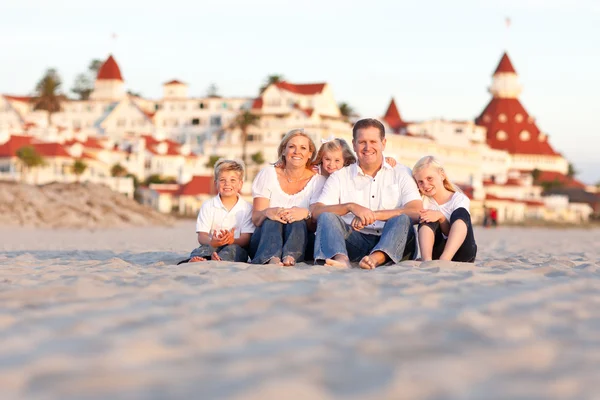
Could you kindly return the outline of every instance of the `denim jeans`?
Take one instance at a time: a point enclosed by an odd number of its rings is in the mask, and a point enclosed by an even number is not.
[[[456,220],[461,220],[467,225],[467,234],[464,241],[455,254],[452,259],[452,261],[463,262],[474,262],[476,257],[477,247],[474,236],[470,215],[468,211],[465,208],[461,207],[453,211],[450,218],[450,227]],[[438,222],[433,222],[431,223],[424,223],[419,225],[419,230],[426,226],[434,231],[435,236],[432,254],[432,259],[438,261],[445,248],[447,240],[442,233]]]
[[[353,262],[360,261],[363,257],[376,251],[380,251],[386,254],[392,262],[397,263],[405,259],[410,259],[414,258],[416,247],[416,237],[409,217],[405,215],[396,216],[386,221],[381,236],[365,234],[354,230],[350,225],[346,224],[340,216],[332,213],[323,213],[318,217],[314,255],[315,262],[321,262],[336,255],[346,255]]]
[[[306,221],[299,221],[287,224],[272,220],[266,219],[261,226],[256,228],[250,240],[250,254],[253,264],[265,264],[274,257],[282,259],[287,256],[293,257],[296,262],[304,261],[306,248],[308,240],[308,233]]]
[[[208,245],[201,245],[193,250],[190,255],[190,258],[197,257],[195,256],[202,257],[210,260],[212,255],[215,251],[223,261],[244,262],[248,262],[248,254],[247,250],[240,246],[236,244],[231,244],[229,245],[221,246],[217,248],[212,247]]]

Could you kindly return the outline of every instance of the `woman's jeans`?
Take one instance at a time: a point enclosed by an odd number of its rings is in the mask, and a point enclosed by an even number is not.
[[[451,215],[450,220],[450,226],[458,220],[462,220],[467,225],[467,234],[464,241],[457,251],[451,261],[464,262],[474,262],[476,257],[477,247],[475,240],[469,212],[465,208],[461,207],[455,210]],[[426,226],[434,232],[435,236],[432,254],[432,260],[438,260],[443,252],[444,251],[447,240],[443,235],[438,222],[423,223],[419,225],[419,230]]]
[[[360,261],[364,256],[369,255],[376,251],[381,251],[395,263],[408,259],[414,258],[416,246],[415,234],[409,217],[405,215],[396,216],[386,221],[381,236],[366,234],[356,231],[338,215],[331,213],[323,213],[318,218],[314,255],[315,262],[322,262],[337,255],[346,255],[353,262]]]
[[[253,264],[264,264],[269,262],[274,256],[281,260],[288,256],[292,256],[297,263],[305,260],[305,253],[308,241],[308,233],[306,221],[299,221],[286,224],[268,219],[266,219],[261,226],[256,228],[250,240],[250,254]]]

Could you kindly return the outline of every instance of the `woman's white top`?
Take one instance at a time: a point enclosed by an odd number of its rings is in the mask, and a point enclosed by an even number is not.
[[[309,209],[309,206],[317,201],[326,180],[324,176],[316,174],[309,180],[304,188],[298,193],[291,195],[286,193],[282,190],[277,177],[277,173],[274,166],[273,165],[265,167],[261,170],[253,181],[252,190],[253,198],[265,198],[270,200],[269,207],[278,207],[289,208],[296,206]]]
[[[432,197],[424,196],[423,203],[424,208],[427,209],[440,211],[445,217],[450,222],[450,217],[452,213],[458,208],[462,207],[466,209],[470,213],[469,206],[470,208],[470,200],[464,193],[460,192],[455,192],[452,196],[447,202],[440,205],[435,201]]]

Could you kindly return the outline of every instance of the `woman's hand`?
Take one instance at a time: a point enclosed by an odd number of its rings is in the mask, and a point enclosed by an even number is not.
[[[396,166],[397,163],[395,159],[391,157],[385,157],[385,160],[392,168]]]
[[[289,223],[300,221],[306,219],[309,213],[309,210],[304,208],[298,207],[288,208],[283,210],[281,214],[282,219]]]
[[[284,224],[288,222],[286,220],[282,218],[282,214],[285,210],[284,208],[278,207],[280,208],[275,207],[273,208],[269,208],[265,210],[265,214],[264,214],[267,218],[271,220],[280,222]]]
[[[443,214],[439,211],[435,210],[424,209],[419,211],[419,221],[420,223],[427,222],[435,222],[439,221],[444,218]]]

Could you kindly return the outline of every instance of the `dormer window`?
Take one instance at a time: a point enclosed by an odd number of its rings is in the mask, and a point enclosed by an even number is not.
[[[523,115],[519,113],[515,115],[515,122],[520,123],[523,121]]]
[[[508,136],[506,132],[502,130],[501,130],[496,133],[496,139],[500,141],[503,141],[507,140]]]
[[[546,141],[547,135],[543,133],[540,133],[538,137],[539,142],[542,142]]]
[[[489,123],[491,120],[490,116],[487,114],[485,114],[483,118],[483,121],[487,123]]]
[[[498,115],[498,120],[503,123],[507,121],[507,118],[505,114],[503,113],[502,113]]]
[[[525,141],[526,141],[530,140],[531,136],[529,132],[526,130],[524,130],[520,132],[519,136],[520,140]]]

